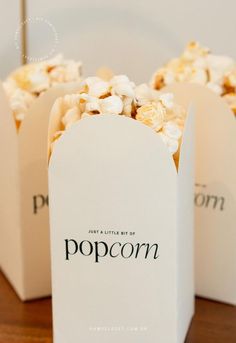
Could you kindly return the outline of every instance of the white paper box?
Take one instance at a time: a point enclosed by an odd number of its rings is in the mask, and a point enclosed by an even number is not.
[[[47,143],[48,119],[51,107],[57,97],[76,89],[75,84],[59,87],[50,90],[35,100],[21,125],[18,134],[9,104],[2,87],[0,87],[0,146],[1,168],[0,187],[1,191],[0,200],[0,266],[22,300],[46,296],[51,294],[50,274],[49,236],[48,213],[47,166]]]
[[[195,197],[195,229],[196,272],[195,278],[196,282],[196,291],[198,295],[236,305],[236,251],[235,247],[236,237],[236,121],[234,115],[224,100],[205,87],[199,85],[189,84],[175,84],[165,89],[174,93],[177,102],[183,105],[188,104],[190,100],[194,105],[196,109],[196,174]]]
[[[54,147],[49,166],[50,217],[53,295],[54,343],[94,342],[115,343],[125,342],[146,343],[156,342],[167,343],[183,343],[193,312],[193,154],[192,115],[189,116],[182,148],[179,173],[177,174],[174,163],[163,142],[153,130],[130,118],[114,115],[102,115],[84,118],[67,130]],[[137,244],[149,244],[150,252],[147,245],[143,245],[143,251],[139,250]]]

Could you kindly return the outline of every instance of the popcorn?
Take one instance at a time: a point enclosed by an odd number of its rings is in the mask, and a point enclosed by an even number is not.
[[[113,77],[110,82],[112,87],[113,94],[116,94],[120,96],[134,97],[134,92],[135,84],[129,80],[127,76],[123,75],[119,75]]]
[[[3,86],[9,99],[10,104],[16,123],[17,128],[19,128],[21,123],[24,119],[27,111],[34,100],[44,92],[55,85],[62,83],[80,81],[81,77],[81,63],[70,60],[64,60],[61,54],[49,60],[37,63],[25,65],[18,69],[7,78],[3,84]]]
[[[158,131],[162,128],[164,123],[164,119],[166,111],[164,107],[160,102],[156,103],[152,103],[141,106],[137,111],[136,119],[146,125],[152,128],[156,131]]]
[[[62,122],[66,129],[70,127],[72,124],[80,119],[80,112],[78,107],[72,107],[71,109],[67,110],[67,111],[64,116],[62,120]]]
[[[98,101],[93,101],[86,103],[86,104],[85,108],[87,112],[99,112],[100,110],[100,106]]]
[[[103,114],[121,114],[123,109],[123,104],[122,100],[119,96],[113,95],[114,96],[110,96],[102,100],[101,99],[100,108],[101,108],[100,113]]]
[[[173,122],[169,121],[163,125],[163,134],[170,138],[178,141],[181,137],[182,136],[182,132],[181,130],[175,122]]]
[[[179,146],[178,140],[173,139],[164,134],[165,133],[159,132],[161,133],[158,133],[161,138],[166,146],[167,146],[168,150],[170,153],[170,154],[174,155],[178,150]]]
[[[132,115],[134,108],[134,99],[132,98],[127,97],[123,97],[123,114],[128,117],[132,117]]]
[[[235,113],[235,103],[232,94],[236,94],[236,63],[232,58],[225,56],[219,56],[211,54],[209,49],[202,47],[196,42],[190,42],[181,56],[178,58],[173,59],[155,73],[152,78],[151,85],[154,89],[159,90],[169,84],[176,82],[188,82],[195,83],[207,86],[210,89],[224,98]]]
[[[230,107],[230,108],[233,112],[235,115],[236,117],[236,94],[234,93],[228,93],[230,94],[225,94],[223,97],[223,98],[227,103]]]
[[[53,135],[51,144],[52,148],[53,148],[56,142],[60,137],[63,133],[63,131],[57,131],[57,133],[56,131],[54,135]]]
[[[117,115],[123,115],[137,120],[155,130],[169,150],[173,157],[178,166],[178,158],[186,114],[185,109],[175,104],[173,94],[169,93],[163,94],[149,87],[145,84],[137,86],[124,75],[118,75],[105,82],[98,77],[90,77],[84,80],[79,86],[76,94],[67,95],[61,98],[57,99],[52,109],[53,127],[54,132],[49,135],[50,144],[50,154],[63,131],[74,125],[77,121],[89,116],[110,114]]]
[[[110,89],[109,83],[97,77],[89,77],[91,78],[87,78],[84,82],[88,87],[88,94],[94,97],[100,98],[104,96],[109,93]]]
[[[9,100],[10,100],[10,106],[15,116],[16,121],[20,122],[24,119],[26,111],[30,106],[33,101],[34,101],[35,97],[36,96],[32,95],[24,90],[17,88],[12,92],[12,94]]]
[[[173,103],[174,97],[172,93],[167,93],[160,95],[159,100],[160,98],[160,100],[167,109],[169,109],[173,108]]]
[[[141,106],[146,104],[150,102],[158,100],[160,95],[154,90],[149,87],[145,84],[141,84],[135,88],[135,96],[138,106]]]
[[[235,68],[227,73],[224,78],[224,87],[226,92],[232,92],[236,93],[236,66]]]

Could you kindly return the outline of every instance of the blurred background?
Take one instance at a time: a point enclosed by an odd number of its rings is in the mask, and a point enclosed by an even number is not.
[[[61,52],[68,58],[76,58],[84,62],[84,72],[86,76],[93,74],[101,66],[111,67],[116,73],[127,73],[135,82],[143,82],[157,67],[170,58],[181,53],[188,40],[198,40],[201,44],[209,47],[217,54],[225,54],[236,58],[236,45],[234,41],[236,28],[235,21],[236,5],[235,0],[207,0],[111,0],[8,0],[6,5],[5,1],[1,0],[0,5],[0,16],[1,24],[0,39],[1,43],[0,50],[0,78],[2,79],[14,68],[20,65],[25,53],[25,60],[32,61],[48,58]],[[22,49],[22,41],[26,43],[26,49]],[[21,39],[25,30],[25,38]],[[25,7],[25,11],[21,10]]]

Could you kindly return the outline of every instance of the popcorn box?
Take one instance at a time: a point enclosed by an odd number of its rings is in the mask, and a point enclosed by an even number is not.
[[[182,145],[179,169],[178,174],[172,158],[160,137],[150,128],[130,118],[117,115],[97,115],[83,118],[67,130],[54,147],[49,164],[50,227],[51,236],[54,338],[54,343],[95,342],[114,343],[123,342],[152,342],[156,341],[164,343],[184,342],[194,309],[193,300],[194,289],[193,275],[193,116],[189,112]],[[53,117],[49,129],[53,124]]]
[[[51,291],[50,280],[49,228],[48,219],[47,161],[47,137],[48,119],[51,106],[57,97],[74,90],[75,86],[71,84],[51,89],[34,101],[17,133],[15,122],[7,98],[1,85],[0,90],[0,155],[2,159],[0,185],[1,190],[0,203],[0,267],[22,300],[27,300],[50,295]]]
[[[192,84],[174,84],[164,89],[173,92],[178,102],[183,105],[192,101],[196,109],[196,169],[195,192],[195,220],[196,284],[196,289],[197,295],[236,305],[236,252],[235,248],[236,232],[236,184],[235,180],[236,172],[236,124],[234,114],[223,99],[203,86]]]

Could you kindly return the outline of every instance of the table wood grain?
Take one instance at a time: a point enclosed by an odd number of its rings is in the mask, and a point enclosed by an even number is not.
[[[0,343],[52,343],[52,323],[51,300],[50,298],[22,303],[18,298],[0,271]],[[236,307],[231,306],[198,298],[196,300],[196,313],[193,320],[185,343],[236,343]]]

